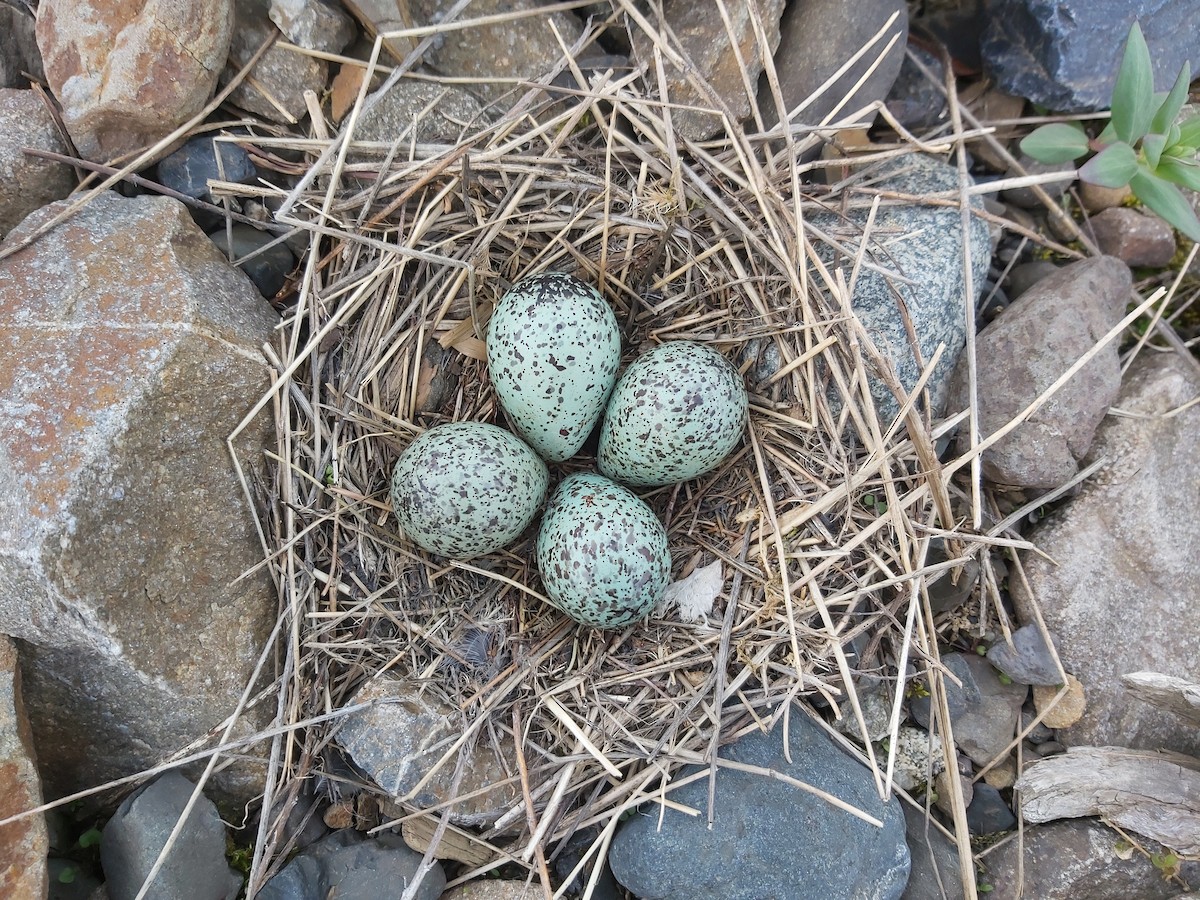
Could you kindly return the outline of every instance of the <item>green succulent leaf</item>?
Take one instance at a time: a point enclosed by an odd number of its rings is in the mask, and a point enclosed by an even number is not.
[[[1155,172],[1159,177],[1194,191],[1200,192],[1200,166],[1195,162],[1182,162],[1165,155],[1161,160]]]
[[[1078,174],[1081,180],[1107,188],[1119,188],[1129,184],[1130,180],[1138,171],[1137,156],[1131,147],[1124,143],[1116,143],[1107,147],[1081,167]]]
[[[1131,145],[1148,132],[1155,113],[1152,67],[1150,53],[1139,25],[1135,22],[1131,28],[1114,88],[1112,100],[1112,122],[1117,138]]]
[[[1150,131],[1158,133],[1166,133],[1175,121],[1187,100],[1190,81],[1190,64],[1185,61],[1173,86],[1157,109],[1150,126]]]
[[[1130,185],[1136,197],[1154,212],[1193,241],[1200,241],[1200,221],[1188,201],[1176,186],[1163,179],[1143,170],[1136,173],[1130,181]]]
[[[1178,144],[1189,146],[1194,149],[1200,146],[1200,114],[1189,118],[1179,125],[1180,132],[1178,140]]]
[[[1038,128],[1021,140],[1020,149],[1026,155],[1045,164],[1058,164],[1074,160],[1087,154],[1089,150],[1087,134],[1078,123],[1051,123]]]
[[[1103,147],[1118,141],[1114,126],[1110,120],[1096,137],[1096,144]]]
[[[1142,140],[1142,151],[1148,164],[1151,169],[1157,168],[1160,159],[1167,144],[1167,136],[1162,134],[1155,133],[1151,133],[1144,136]]]

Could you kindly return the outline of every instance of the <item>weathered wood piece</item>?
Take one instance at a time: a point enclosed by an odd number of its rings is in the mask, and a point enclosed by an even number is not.
[[[1023,815],[1028,822],[1040,823],[1063,818],[1096,816],[1160,842],[1179,853],[1190,856],[1200,853],[1200,760],[1185,755],[1109,747],[1077,747],[1060,756],[1048,758],[1031,766],[1016,783]]]
[[[1175,714],[1200,728],[1200,684],[1176,677],[1153,672],[1137,672],[1122,676],[1121,681],[1129,692],[1138,699]]]

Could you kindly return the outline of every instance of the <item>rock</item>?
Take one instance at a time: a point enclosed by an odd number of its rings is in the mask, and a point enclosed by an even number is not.
[[[956,748],[968,756],[978,765],[983,766],[1000,754],[1016,735],[1016,727],[1028,687],[1014,683],[1004,684],[988,660],[973,654],[951,653],[942,656],[942,664],[961,681],[961,687],[946,678],[945,689]],[[928,728],[931,714],[929,697],[918,697],[911,702],[911,715],[922,726]]]
[[[1001,639],[988,650],[987,658],[995,667],[1014,681],[1030,685],[1057,685],[1062,683],[1062,678],[1052,652],[1036,623],[1021,627],[1011,633],[1012,645]]]
[[[30,727],[23,702],[17,648],[8,637],[0,635],[0,819],[40,806],[43,800]],[[0,894],[12,900],[40,900],[46,896],[48,882],[46,861],[49,845],[46,818],[41,815],[34,815],[0,827]]]
[[[1165,879],[1145,853],[1116,851],[1124,840],[1118,833],[1093,818],[1061,821],[1043,825],[1025,825],[1021,842],[1009,841],[980,856],[979,860],[985,870],[978,880],[993,886],[988,900],[1018,900],[1022,898],[1109,900],[1167,900],[1178,896],[1179,885]],[[1181,875],[1185,881],[1194,884],[1200,882],[1200,863],[1183,861]],[[1165,849],[1151,841],[1144,845],[1148,854],[1163,853]]]
[[[781,730],[767,735],[756,731],[721,749],[721,756],[743,764],[770,769],[830,793],[885,823],[879,829],[783,781],[725,767],[718,770],[715,788],[714,823],[711,830],[706,823],[709,784],[702,778],[671,792],[672,799],[702,811],[695,817],[668,808],[663,813],[652,803],[621,825],[609,851],[609,862],[619,882],[637,896],[662,900],[752,900],[769,896],[781,900],[818,897],[899,898],[905,886],[910,863],[901,805],[896,797],[884,805],[867,770],[836,747],[817,724],[803,714],[792,715],[788,732],[791,763],[784,756]],[[678,777],[687,777],[699,767],[686,767]],[[798,852],[800,847],[813,847],[813,852]]]
[[[212,136],[204,135],[192,139],[158,163],[157,171],[159,183],[192,198],[210,200],[211,196],[208,185],[209,180],[251,184],[257,178],[257,172],[249,154],[236,144],[226,141],[216,141]]]
[[[228,52],[232,30],[231,0],[195,0],[189,3],[145,2],[115,4],[104,0],[44,0],[38,7],[36,33],[50,87],[63,106],[63,122],[82,156],[100,162],[152,145],[201,111],[211,97]]]
[[[1058,819],[1095,815],[1116,826],[1142,834],[1188,857],[1200,856],[1200,759],[1180,754],[1111,747],[1072,747],[1065,754],[1031,763],[1015,786],[1025,820],[1036,824]]]
[[[1076,261],[1039,282],[979,334],[976,344],[979,429],[983,438],[1004,426],[1049,387],[1123,317],[1132,283],[1127,266],[1112,257]],[[1070,479],[1091,445],[1096,429],[1121,387],[1117,342],[1111,342],[1026,421],[983,453],[983,473],[992,482],[1033,489],[1051,489]],[[967,407],[967,371],[964,359],[951,380],[949,410],[956,411]]]
[[[406,846],[399,835],[385,831],[370,839],[348,829],[336,832],[309,847],[293,859],[257,893],[257,900],[325,900],[334,896],[341,900],[378,900],[385,897],[400,897],[417,873],[422,856]],[[442,893],[446,879],[440,864],[434,863],[415,893],[415,900],[437,900]]]
[[[276,613],[276,596],[265,574],[238,580],[263,554],[228,454],[225,439],[267,388],[267,371],[258,349],[272,335],[276,317],[242,274],[232,270],[175,199],[146,196],[126,200],[112,192],[99,195],[70,220],[0,266],[0,466],[8,474],[0,489],[0,622],[21,641],[26,695],[49,797],[60,796],[150,767],[224,720],[236,705]],[[242,459],[257,461],[271,424],[264,415],[234,444]],[[13,243],[60,211],[62,202],[39,209],[10,234]],[[237,795],[254,796],[257,772]]]
[[[974,787],[973,798],[966,811],[968,827],[972,835],[980,836],[989,835],[1010,830],[1016,826],[1016,819],[1007,803],[1003,799],[997,789],[986,783],[976,783]]]
[[[934,778],[934,787],[936,795],[935,806],[949,817],[953,817],[953,794],[956,789],[961,794],[963,807],[969,807],[973,797],[974,785],[969,776],[970,767],[968,759],[968,773],[960,773],[957,789],[948,772],[944,770]]]
[[[71,166],[28,155],[22,151],[25,147],[66,154],[67,150],[56,129],[51,114],[34,90],[0,89],[0,240],[29,213],[48,203],[66,197],[77,185]]]
[[[909,725],[901,725],[897,733],[895,745],[896,750],[894,772],[896,784],[903,790],[911,791],[920,785],[928,783],[945,768],[945,759],[940,738],[924,729]]]
[[[1033,726],[1030,730],[1025,739],[1036,746],[1053,739],[1054,735],[1053,729],[1042,721]],[[1023,731],[1031,725],[1038,714],[1036,708],[1031,701],[1027,701],[1022,710],[1021,721],[1021,727]]]
[[[448,749],[448,742],[460,735],[466,724],[459,712],[413,682],[383,676],[367,683],[352,699],[351,704],[372,702],[372,707],[346,715],[336,739],[354,761],[384,792],[400,799],[411,792]],[[478,742],[468,757],[458,791],[460,795],[478,794],[453,806],[452,820],[462,825],[489,825],[520,799],[520,787],[508,778],[507,771],[515,771],[516,752],[509,738],[500,744],[508,762],[500,758],[487,740]],[[450,799],[455,763],[451,758],[411,801],[420,808],[434,806]]]
[[[134,900],[183,812],[196,786],[173,769],[160,776],[123,801],[103,830],[100,853],[108,893],[112,900]],[[202,794],[191,811],[164,864],[155,878],[147,899],[164,900],[186,897],[190,900],[234,900],[240,889],[243,879],[229,867],[225,859],[226,843],[225,827],[214,804]]]
[[[1035,597],[1064,667],[1081,681],[1090,701],[1080,721],[1060,735],[1066,744],[1118,745],[1149,749],[1162,747],[1200,756],[1200,732],[1166,712],[1129,700],[1118,680],[1125,674],[1148,669],[1178,676],[1193,672],[1200,655],[1200,629],[1193,600],[1200,595],[1200,572],[1187,548],[1200,545],[1200,480],[1195,476],[1200,469],[1200,405],[1165,416],[1200,393],[1200,382],[1186,362],[1168,353],[1143,354],[1130,366],[1115,405],[1129,415],[1105,420],[1098,430],[1090,458],[1108,460],[1096,477],[1084,483],[1071,503],[1029,531],[1027,538],[1049,556],[1022,555],[1027,581],[1013,581],[1013,598],[1022,617]]]
[[[1147,215],[1127,207],[1117,207],[1104,210],[1089,220],[1097,243],[1102,252],[1120,259],[1130,266],[1140,266],[1158,268],[1167,266],[1175,254],[1176,246],[1173,228],[1157,216]]]
[[[850,6],[839,0],[796,0],[788,4],[780,24],[781,37],[774,57],[783,105],[792,124],[818,125],[841,103],[839,112],[833,114],[831,121],[837,121],[872,102],[886,97],[901,68],[908,32],[907,6],[902,0],[865,0]],[[833,84],[799,112],[794,112],[882,28],[894,13],[897,17],[890,30]],[[759,102],[765,124],[769,128],[782,119],[765,79],[760,79]],[[893,36],[897,37],[881,63],[843,105],[842,100],[874,64]]]
[[[944,353],[927,386],[935,416],[945,406],[947,383],[966,340],[961,217],[956,208],[911,205],[880,207],[874,220],[870,261],[885,271],[894,271],[912,283],[890,281],[874,269],[860,269],[852,299],[852,306],[883,357],[890,362],[906,392],[915,386],[922,369],[913,353],[904,318],[900,313],[893,290],[900,292],[924,362],[929,362],[940,343],[945,345]],[[957,170],[940,161],[924,155],[911,155],[882,169],[878,188],[916,195],[958,188]],[[868,210],[850,210],[851,228],[838,224],[843,220],[824,213],[810,214],[809,221],[842,242],[850,253],[856,253]],[[987,227],[981,219],[973,216],[970,236],[974,287],[978,297],[986,278],[991,252]],[[896,416],[900,405],[881,379],[871,376],[871,392],[884,423]],[[850,269],[854,259],[838,255],[835,264]],[[821,251],[828,260],[833,252],[823,247]]]
[[[565,847],[560,847],[553,856],[554,873],[565,884],[580,861],[600,835],[600,826],[592,826],[576,832],[568,839]],[[621,900],[622,894],[606,858],[592,894],[593,900]],[[571,883],[567,892],[581,896],[594,868],[595,856],[593,856]]]
[[[959,607],[971,596],[980,574],[980,564],[974,556],[957,569],[945,570],[931,576],[926,587],[932,611],[936,614],[950,611]],[[942,538],[931,539],[926,565],[934,565],[948,560]]]
[[[986,784],[998,790],[1004,790],[1013,786],[1016,779],[1016,761],[1010,756],[997,763],[985,772],[983,777]]]
[[[425,61],[444,76],[472,79],[471,90],[486,101],[494,101],[514,90],[513,100],[525,93],[526,89],[512,80],[537,80],[551,71],[563,55],[559,42],[549,24],[553,22],[566,46],[570,47],[582,34],[583,22],[566,11],[509,20],[443,32],[425,57]],[[539,9],[538,0],[474,0],[467,11],[459,17],[464,20]],[[454,0],[412,0],[410,5],[414,26],[427,25],[442,21],[454,4]],[[509,83],[494,83],[492,79],[504,79]]]
[[[1132,191],[1128,185],[1118,188],[1108,188],[1084,181],[1080,181],[1077,186],[1078,195],[1082,206],[1089,214],[1095,214],[1107,209],[1122,206],[1132,195]]]
[[[1150,49],[1156,90],[1169,90],[1184,62],[1193,56],[1196,35],[1196,4],[1188,0],[988,0],[988,24],[980,46],[985,70],[1003,90],[1055,111],[1072,112],[1108,109],[1121,54],[1131,24],[1139,20]]]
[[[948,117],[948,109],[945,94],[938,87],[944,84],[944,68],[941,58],[909,40],[908,51],[904,56],[898,74],[886,98],[888,107],[900,124],[911,131],[920,131],[933,128]],[[916,56],[938,81],[934,83],[910,60],[910,54]]]
[[[245,80],[230,94],[229,102],[274,122],[289,124],[300,121],[308,115],[303,93],[308,89],[320,96],[324,90],[328,75],[328,66],[325,62],[275,44],[268,49],[249,74],[255,83]],[[268,16],[268,0],[234,0],[234,31],[229,50],[230,65],[222,74],[222,84],[227,83],[234,73],[248,62],[267,38],[278,31]]]
[[[1086,698],[1082,684],[1071,674],[1067,672],[1066,693],[1055,703],[1062,686],[1035,686],[1033,692],[1035,707],[1039,714],[1045,712],[1041,722],[1049,728],[1057,729],[1068,728],[1079,721],[1086,709]]]
[[[403,30],[407,27],[399,8],[394,0],[343,0],[343,5],[360,23],[368,43],[372,45],[377,35]],[[388,53],[396,61],[402,61],[413,48],[410,39],[399,38],[382,40],[382,52],[379,60],[381,64],[388,64]]]
[[[693,3],[688,0],[665,0],[662,6],[665,24],[675,35],[683,52],[695,67],[695,75],[717,95],[735,122],[748,118],[753,111],[754,97],[747,94],[747,85],[754,86],[763,70],[763,48],[758,45],[749,0],[729,0],[722,9],[728,17],[730,28],[726,27],[720,6],[707,3]],[[688,140],[701,141],[723,134],[727,130],[717,107],[713,112],[677,109],[670,111],[676,134]],[[667,96],[671,103],[713,109],[713,104],[690,81],[687,73],[664,60]],[[754,4],[768,43],[767,53],[774,53],[780,42],[780,20],[785,0],[765,0]],[[635,58],[654,72],[653,54],[654,42],[645,32],[637,28],[632,41]]]
[[[1052,173],[1065,173],[1061,179],[1040,183],[1040,187],[1052,200],[1060,198],[1076,179],[1071,166],[1063,163],[1046,163],[1021,155],[1017,161],[1021,171],[1013,168],[1006,171],[1006,177],[1010,178],[1046,175]],[[1027,209],[1037,209],[1043,205],[1032,187],[1017,187],[1004,190],[1001,195],[1004,202]]]
[[[1044,758],[1066,752],[1066,747],[1057,741],[1052,740],[1036,745],[1037,755]]]
[[[1183,679],[1152,672],[1138,672],[1122,676],[1121,681],[1131,695],[1157,707],[1171,712],[1200,728],[1200,684]]]
[[[911,854],[911,872],[901,900],[946,900],[964,896],[957,847],[941,830],[928,822],[923,811],[913,808],[909,803],[903,803],[902,807],[905,815],[907,843]]]
[[[1060,268],[1057,264],[1048,260],[1037,260],[1031,262],[1019,264],[1010,271],[1006,282],[1008,298],[1014,301],[1043,279],[1056,273]]]
[[[249,225],[235,224],[227,231],[223,228],[212,233],[209,237],[216,246],[250,278],[262,296],[268,299],[274,298],[283,287],[296,264],[295,257],[285,242],[268,247],[277,236],[260,230]]]
[[[461,885],[444,893],[439,900],[536,900],[545,896],[539,884],[522,881],[504,881],[480,880]],[[595,891],[592,896],[596,900],[601,900]]]
[[[35,20],[33,14],[18,6],[0,5],[0,89],[9,88],[27,89],[31,83],[24,73],[28,73],[41,82],[45,77],[35,35]]]
[[[471,133],[491,120],[484,114],[480,102],[468,90],[452,85],[442,85],[431,82],[402,80],[383,93],[368,99],[354,133],[355,140],[388,142],[400,141],[402,151],[411,140],[420,143],[457,143],[465,133]]]
[[[269,17],[291,42],[308,49],[330,53],[339,54],[355,39],[356,29],[353,20],[341,9],[323,0],[271,0]]]

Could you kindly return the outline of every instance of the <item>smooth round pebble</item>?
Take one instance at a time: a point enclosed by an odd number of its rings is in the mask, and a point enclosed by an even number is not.
[[[395,514],[406,536],[428,552],[464,559],[498,550],[515,540],[532,522],[545,497],[549,479],[545,464],[518,438],[503,429],[485,423],[465,422],[439,425],[418,437],[401,456],[392,472],[391,497]]]
[[[687,480],[716,468],[739,442],[746,424],[748,399],[740,374],[729,361],[707,345],[686,341],[664,343],[637,359],[618,381],[608,405],[599,443],[598,466],[605,475],[624,484],[645,487],[660,486]]]
[[[1086,700],[1083,687],[1076,677],[1067,672],[1067,689],[1065,694],[1051,710],[1049,708],[1060,691],[1059,686],[1033,686],[1033,696],[1035,707],[1039,713],[1049,710],[1041,721],[1048,727],[1054,729],[1067,728],[1078,722],[1086,709]]]
[[[554,606],[581,623],[599,628],[617,628],[649,615],[663,595],[670,578],[671,560],[666,531],[654,512],[631,491],[597,474],[574,474],[565,479],[550,498],[537,539],[536,556],[546,594]]]
[[[489,372],[499,400],[515,428],[536,451],[549,461],[565,461],[579,450],[599,420],[616,379],[620,356],[620,334],[612,309],[592,286],[566,273],[550,272],[523,278],[504,295],[489,320],[487,342]]]

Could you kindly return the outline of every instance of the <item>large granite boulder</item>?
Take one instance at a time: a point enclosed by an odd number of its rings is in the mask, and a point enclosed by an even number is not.
[[[31,212],[45,204],[66,197],[77,184],[72,169],[67,165],[33,156],[24,152],[26,148],[65,153],[67,149],[55,128],[53,117],[42,99],[34,90],[0,89],[0,239]]]
[[[27,701],[50,797],[137,772],[203,735],[230,715],[252,670],[274,614],[274,599],[265,575],[234,580],[262,558],[262,550],[224,441],[268,385],[261,349],[277,318],[244,275],[233,269],[174,199],[104,194],[33,245],[0,261],[0,468],[0,493],[0,630],[21,639]],[[258,458],[270,423],[263,419],[236,444],[242,459]],[[29,216],[0,247],[17,242],[64,207],[57,202]]]

